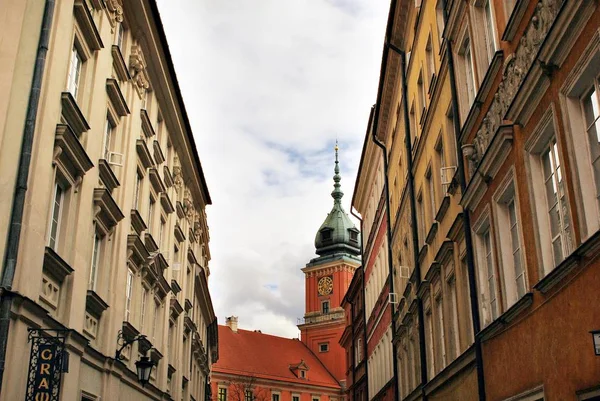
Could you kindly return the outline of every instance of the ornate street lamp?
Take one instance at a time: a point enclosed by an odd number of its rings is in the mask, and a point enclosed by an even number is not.
[[[138,377],[138,381],[142,384],[143,388],[149,382],[151,371],[154,365],[154,362],[150,360],[147,356],[142,356],[139,360],[135,362]]]
[[[595,354],[596,356],[600,356],[600,330],[594,330],[589,332],[592,334],[594,349]]]
[[[142,356],[139,360],[135,362],[137,373],[139,383],[144,387],[149,381],[152,368],[155,364],[154,362],[150,360],[147,356]],[[131,339],[126,339],[122,331],[119,330],[117,342],[122,346],[116,351],[115,358],[117,360],[122,360],[123,358],[122,351],[128,346],[136,342],[140,342],[140,344],[147,343],[151,346],[147,339],[145,335],[138,335]]]

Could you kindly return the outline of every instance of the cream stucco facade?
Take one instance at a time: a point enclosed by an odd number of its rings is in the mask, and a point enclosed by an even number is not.
[[[65,329],[70,368],[62,376],[61,400],[157,400],[162,399],[205,400],[210,365],[218,358],[216,321],[208,287],[210,251],[205,208],[211,201],[154,0],[57,0],[54,5],[35,126],[30,168],[14,280],[3,288],[3,298],[10,298],[10,322],[0,401],[24,399],[29,358],[28,328]],[[5,255],[23,132],[44,10],[47,0],[0,0],[0,87],[4,95],[0,100],[0,252]],[[144,352],[156,363],[149,384],[142,388],[135,375],[135,363]],[[120,337],[130,340],[141,333],[147,339],[124,348],[122,361],[115,359]]]

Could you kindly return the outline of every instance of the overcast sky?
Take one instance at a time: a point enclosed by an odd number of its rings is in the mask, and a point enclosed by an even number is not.
[[[334,203],[331,197],[335,139],[339,139],[344,208],[348,213],[370,108],[375,101],[389,0],[157,0],[213,203],[207,208],[211,254],[209,286],[219,323],[224,324],[225,316],[238,315],[240,327],[290,337],[298,337],[297,318],[303,316],[305,303],[303,266],[315,255],[314,236]]]

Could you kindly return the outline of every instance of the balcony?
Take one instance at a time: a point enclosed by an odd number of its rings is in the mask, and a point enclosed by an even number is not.
[[[325,314],[321,314],[313,316],[306,316],[303,318],[298,318],[298,324],[300,325],[305,324],[309,324],[327,322],[332,320],[343,319],[344,317],[344,311],[342,310]]]

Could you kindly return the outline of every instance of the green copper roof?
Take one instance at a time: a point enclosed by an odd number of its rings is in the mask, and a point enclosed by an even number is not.
[[[316,253],[321,257],[334,255],[338,256],[357,257],[360,255],[360,233],[344,210],[341,204],[341,200],[344,194],[341,190],[340,180],[341,180],[338,157],[338,147],[336,142],[335,150],[334,189],[331,194],[334,200],[333,208],[317,232],[315,240]]]

